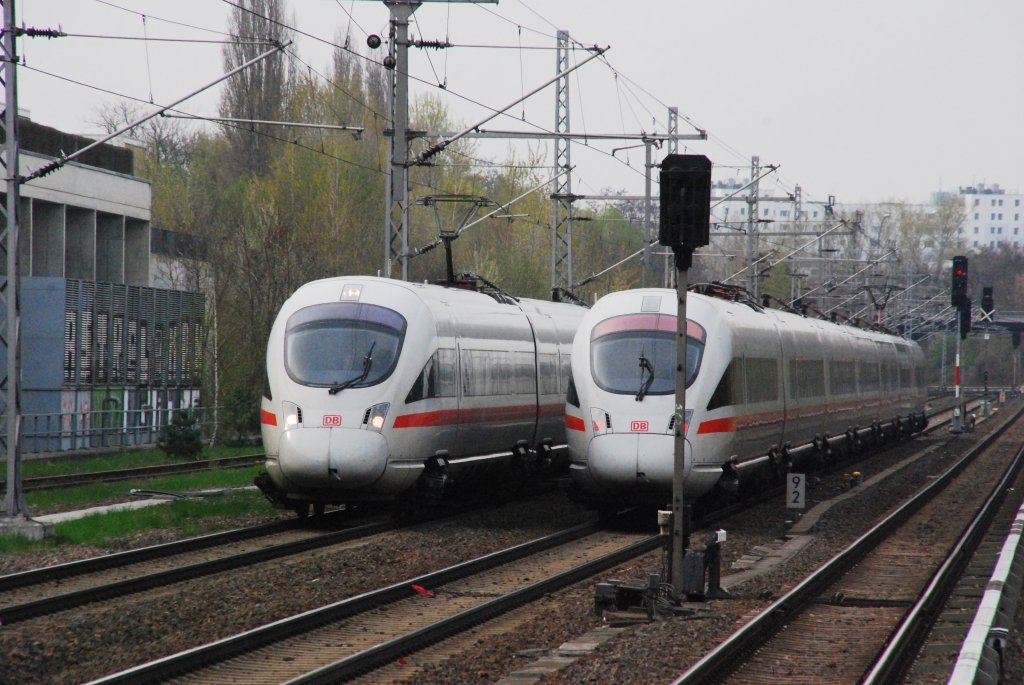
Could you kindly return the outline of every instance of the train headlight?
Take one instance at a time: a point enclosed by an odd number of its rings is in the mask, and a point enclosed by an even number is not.
[[[386,416],[389,409],[389,403],[380,403],[370,407],[367,411],[364,420],[364,425],[369,429],[381,432],[384,425]]]
[[[300,407],[295,403],[287,401],[282,401],[282,408],[284,431],[295,428],[302,424],[302,412]]]
[[[595,436],[602,435],[611,431],[611,422],[610,417],[605,410],[592,406],[591,410],[592,426]]]

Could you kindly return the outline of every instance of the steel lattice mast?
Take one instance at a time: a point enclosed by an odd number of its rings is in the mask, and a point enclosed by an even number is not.
[[[20,350],[20,320],[18,247],[19,243],[19,146],[17,121],[16,40],[15,0],[0,0],[3,7],[2,59],[0,59],[0,76],[5,92],[5,111],[2,120],[4,141],[0,161],[3,167],[6,184],[5,202],[0,207],[4,222],[1,244],[5,253],[6,277],[0,288],[0,316],[4,317],[0,342],[4,350],[6,363],[3,376],[0,380],[0,411],[3,415],[3,431],[0,435],[0,445],[7,463],[5,504],[3,516],[0,520],[0,533],[15,532],[34,538],[41,538],[44,532],[43,526],[29,519],[22,486],[20,443],[21,423],[20,391],[21,375]]]
[[[567,172],[557,177],[552,198],[552,296],[557,300],[559,288],[570,289],[573,283],[572,254],[572,202],[571,167],[570,138],[560,137],[555,139],[554,164],[554,173]],[[557,34],[556,74],[563,74],[556,80],[555,106],[555,133],[567,133],[570,129],[569,100],[569,80],[567,72],[569,65],[569,33],[561,29]]]

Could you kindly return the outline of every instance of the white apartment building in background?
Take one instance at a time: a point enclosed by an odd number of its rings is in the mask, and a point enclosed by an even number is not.
[[[750,221],[749,212],[749,191],[743,189],[749,183],[749,179],[728,178],[714,181],[712,185],[712,229],[717,224],[738,228]],[[763,189],[759,195],[757,220],[763,222],[786,223],[797,221],[824,221],[827,213],[822,203],[803,201],[798,218],[795,198],[783,198],[776,192],[774,196],[768,196]]]
[[[1024,249],[1024,194],[1009,194],[997,184],[959,187],[959,195],[963,200],[966,216],[964,223],[959,232],[966,245],[973,251],[997,247],[1003,243],[1014,249]]]

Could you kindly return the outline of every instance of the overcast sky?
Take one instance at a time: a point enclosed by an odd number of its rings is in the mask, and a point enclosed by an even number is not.
[[[500,109],[553,77],[556,63],[555,31],[563,28],[578,43],[610,48],[603,58],[584,65],[571,76],[570,130],[584,133],[665,132],[668,106],[679,107],[679,133],[695,133],[688,121],[709,132],[708,142],[680,143],[680,150],[706,154],[716,166],[716,177],[748,177],[751,155],[778,166],[778,187],[785,192],[799,183],[807,199],[856,203],[888,200],[927,201],[933,191],[986,182],[1024,193],[1024,38],[1024,3],[1019,0],[740,0],[695,2],[682,0],[503,0],[496,4],[425,2],[414,14],[413,36],[468,47],[410,52],[413,93],[441,97],[455,120],[472,125],[490,114],[483,106]],[[164,105],[217,78],[223,71],[220,45],[70,37],[52,40],[22,38],[19,49],[28,68],[18,70],[20,105],[38,122],[72,132],[95,132],[96,108],[117,98],[94,87]],[[221,38],[231,7],[222,0],[17,0],[18,21],[32,27],[103,36]],[[325,73],[331,47],[348,32],[353,46],[364,52],[367,33],[387,34],[388,12],[380,0],[287,0],[286,12],[296,28],[324,41],[299,36],[294,50],[312,68]],[[635,142],[596,143],[572,146],[573,192],[595,195],[607,187],[637,194],[643,192],[643,148],[611,151]],[[554,130],[554,89],[550,87],[485,126],[493,129]],[[182,110],[216,116],[218,95],[215,89],[184,104]],[[490,158],[501,158],[511,145],[490,143],[481,149]],[[552,155],[549,144],[535,143],[548,164]],[[587,51],[576,49],[570,62],[583,61]]]

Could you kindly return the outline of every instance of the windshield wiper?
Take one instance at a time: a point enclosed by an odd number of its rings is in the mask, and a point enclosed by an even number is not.
[[[367,353],[363,359],[363,364],[361,373],[357,376],[341,383],[334,385],[329,388],[329,394],[334,395],[341,391],[364,381],[367,377],[371,369],[373,360],[372,355],[376,342],[375,340],[371,345]]]
[[[639,358],[639,362],[641,381],[641,386],[635,398],[638,402],[643,400],[654,381],[654,369],[651,363],[645,356],[643,350]],[[649,374],[645,382],[644,378],[644,374],[645,370]]]

